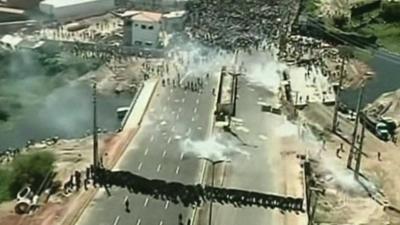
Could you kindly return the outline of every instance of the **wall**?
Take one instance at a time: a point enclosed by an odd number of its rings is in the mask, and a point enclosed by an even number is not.
[[[83,18],[92,16],[102,14],[115,8],[114,0],[98,0],[100,1],[84,2],[80,4],[70,5],[59,7],[55,7],[51,5],[40,4],[40,9],[44,12],[48,14],[53,15],[55,19],[68,20]],[[53,10],[49,10],[50,7]]]
[[[137,45],[136,41],[138,41],[142,42],[142,46],[151,47],[156,47],[158,44],[160,31],[161,29],[161,24],[158,22],[151,22],[137,21],[133,21],[132,26],[132,43],[133,45]],[[151,42],[154,43],[150,46],[149,46],[145,44],[147,42]],[[153,29],[149,29],[152,25]],[[146,27],[144,30],[142,26]]]
[[[18,8],[25,9],[30,9],[38,7],[39,3],[42,0],[7,0],[6,3],[7,6]]]

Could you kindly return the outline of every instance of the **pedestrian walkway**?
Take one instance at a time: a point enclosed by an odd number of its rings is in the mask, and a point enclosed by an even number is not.
[[[155,78],[146,81],[136,101],[136,103],[132,104],[133,108],[131,110],[130,108],[130,113],[128,116],[128,118],[123,130],[127,130],[134,129],[138,128],[142,120],[148,105],[157,85],[159,79]]]

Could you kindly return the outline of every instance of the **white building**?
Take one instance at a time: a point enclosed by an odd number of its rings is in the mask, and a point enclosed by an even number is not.
[[[160,37],[162,30],[162,14],[153,12],[141,11],[129,11],[133,15],[125,19],[125,45],[130,45],[140,47],[145,47],[154,48],[159,46],[160,42]]]
[[[42,12],[47,14],[55,18],[55,19],[64,21],[67,20],[73,20],[103,14],[115,8],[115,0],[45,0],[40,3],[39,7]]]
[[[175,11],[164,14],[163,15],[162,17],[163,21],[163,26],[165,31],[169,33],[172,33],[178,31],[182,31],[184,28],[184,24],[186,15],[186,11],[182,10],[183,11]]]

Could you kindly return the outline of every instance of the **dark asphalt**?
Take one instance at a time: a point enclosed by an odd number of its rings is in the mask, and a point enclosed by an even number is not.
[[[214,101],[212,94],[212,87],[216,85],[217,78],[210,78],[209,84],[205,85],[204,94],[198,94],[169,86],[164,88],[160,86],[154,96],[147,112],[142,126],[118,164],[116,170],[127,170],[151,178],[164,179],[170,181],[179,181],[185,183],[199,183],[201,169],[199,160],[191,156],[184,156],[179,145],[180,140],[187,138],[196,139],[205,139],[209,129]],[[102,189],[84,213],[78,222],[79,225],[107,225],[112,224],[117,220],[119,225],[178,225],[178,216],[182,212],[185,225],[192,214],[192,209],[144,196],[129,194],[127,190],[113,188],[109,198]],[[123,203],[125,196],[129,196],[131,213],[125,212]]]
[[[239,97],[237,104],[237,113],[236,118],[244,122],[235,123],[234,130],[245,143],[249,145],[255,145],[258,147],[247,147],[243,146],[242,149],[247,151],[250,155],[238,155],[233,157],[231,163],[228,167],[228,176],[225,178],[223,186],[265,193],[280,193],[280,171],[276,169],[279,164],[280,158],[280,154],[279,149],[274,149],[274,145],[273,140],[269,138],[275,128],[282,124],[283,118],[280,116],[261,111],[260,101],[268,103],[271,101],[268,96],[272,96],[262,87],[255,87],[248,84],[243,76],[240,80],[238,93]],[[229,205],[220,206],[216,204],[214,215],[214,224],[247,225],[254,225],[267,224],[271,225],[282,224],[278,222],[279,211],[259,208],[235,208]]]

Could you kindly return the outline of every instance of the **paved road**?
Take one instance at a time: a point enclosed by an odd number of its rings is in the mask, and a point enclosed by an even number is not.
[[[240,78],[238,94],[239,98],[237,104],[237,118],[243,121],[242,125],[236,124],[235,132],[249,145],[255,145],[258,147],[243,147],[246,151],[250,153],[249,157],[242,155],[238,155],[233,158],[231,164],[227,168],[227,176],[224,181],[223,187],[229,187],[248,190],[252,191],[282,193],[279,189],[280,177],[279,171],[273,168],[279,166],[280,156],[279,150],[272,148],[273,144],[271,139],[267,137],[271,135],[271,129],[278,126],[283,122],[282,117],[269,113],[261,111],[261,106],[257,104],[260,100],[265,102],[268,94],[264,88],[249,86],[246,82],[244,78]],[[214,216],[214,224],[247,225],[252,225],[269,224],[267,225],[282,224],[275,220],[279,212],[260,208],[235,208],[229,205],[220,206],[216,204]]]
[[[190,137],[192,139],[204,139],[208,133],[214,102],[211,89],[216,86],[217,76],[215,78],[211,78],[205,86],[204,93],[200,94],[176,88],[168,87],[164,88],[160,86],[154,96],[141,128],[118,164],[116,169],[127,170],[151,178],[159,178],[171,181],[180,181],[186,183],[198,183],[201,169],[199,160],[182,154],[179,145],[180,140]],[[118,218],[118,225],[178,225],[178,215],[182,212],[185,225],[190,216],[192,209],[140,195],[129,195],[127,191],[115,188],[111,190],[112,196],[108,197],[103,190],[99,192],[78,222],[79,225],[110,225]],[[125,196],[129,196],[131,207],[131,213],[125,212],[123,202]]]

